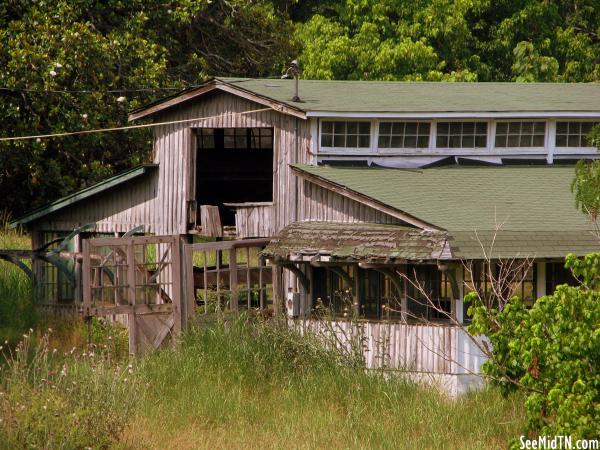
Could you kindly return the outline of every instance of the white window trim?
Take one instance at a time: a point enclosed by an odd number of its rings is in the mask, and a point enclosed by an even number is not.
[[[431,154],[432,146],[432,135],[434,126],[433,125],[434,121],[419,119],[381,119],[377,121],[377,127],[378,131],[380,122],[401,123],[409,122],[428,123],[430,126],[428,147],[378,147],[378,140],[379,134],[377,135],[377,139],[374,143],[374,149],[376,153],[387,155],[395,155],[399,156],[403,155],[422,154]]]
[[[490,135],[491,121],[478,119],[469,120],[461,119],[450,119],[448,120],[438,120],[434,121],[436,130],[436,134],[430,137],[433,141],[433,148],[444,154],[449,153],[458,155],[467,153],[471,154],[475,153],[480,154],[484,152],[488,153],[490,148]],[[441,122],[445,123],[450,122],[466,122],[473,123],[482,122],[487,124],[486,147],[437,147],[437,125]]]
[[[600,125],[600,120],[580,119],[561,119],[559,120],[554,120],[555,133],[550,143],[557,154],[566,154],[568,155],[598,153],[598,149],[593,146],[580,147],[562,146],[556,146],[556,128],[558,122],[577,122],[584,123],[582,122],[596,123]]]
[[[508,119],[496,120],[495,121],[492,152],[499,151],[500,156],[506,155],[523,154],[547,154],[548,142],[548,133],[549,127],[547,119],[531,118],[526,119],[522,118],[515,119],[511,118],[506,118]],[[544,137],[544,142],[543,146],[521,147],[515,146],[505,147],[497,146],[495,145],[496,137],[496,129],[498,123],[506,123],[509,122],[541,122],[545,124]]]
[[[336,118],[327,118],[319,121],[319,132],[318,136],[319,148],[319,154],[348,154],[355,155],[370,154],[374,152],[373,133],[374,133],[373,126],[375,119],[350,119],[344,118],[340,119]],[[324,122],[365,122],[370,123],[370,143],[369,147],[326,147],[322,145],[322,126]]]

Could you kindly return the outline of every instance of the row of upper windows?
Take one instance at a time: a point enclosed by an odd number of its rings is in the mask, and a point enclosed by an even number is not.
[[[476,121],[436,122],[436,136],[432,136],[432,124],[428,122],[405,121],[389,122],[382,121],[378,124],[377,142],[379,148],[391,149],[430,148],[430,138],[434,138],[436,148],[486,148],[488,144],[488,122]],[[321,126],[321,148],[371,148],[371,122],[363,121],[322,121]],[[503,148],[518,147],[544,147],[546,132],[546,121],[496,121],[495,126],[494,146]],[[598,122],[580,121],[565,121],[556,123],[555,147],[588,147],[587,135]]]

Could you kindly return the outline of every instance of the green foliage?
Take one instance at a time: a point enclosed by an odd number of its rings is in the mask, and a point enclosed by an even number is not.
[[[540,298],[531,309],[527,309],[521,300],[515,297],[501,310],[489,309],[476,301],[468,310],[473,319],[469,331],[476,335],[486,335],[493,347],[493,357],[484,364],[483,371],[501,385],[505,392],[519,388],[527,393],[526,405],[529,431],[542,435],[570,435],[576,438],[593,438],[600,435],[600,293],[597,289],[600,285],[600,254],[590,254],[581,260],[570,254],[566,259],[566,267],[572,270],[574,275],[582,279],[582,286],[572,287],[564,285],[558,287],[554,294]]]
[[[600,161],[588,161],[582,160],[577,163],[575,170],[575,177],[571,185],[571,191],[575,193],[575,197],[576,207],[586,214],[589,214],[595,222],[600,212]]]
[[[389,0],[342,0],[336,2],[330,1],[315,9],[316,14],[299,26],[296,36],[302,49],[301,60],[306,78],[349,79],[483,81],[590,81],[600,80],[600,65],[597,60],[600,48],[597,32],[600,10],[596,0],[587,0],[583,2],[530,0],[524,2],[508,1],[492,2],[488,0],[424,0],[416,2]]]
[[[171,93],[158,88],[175,88],[198,83],[209,75],[244,75],[261,76],[281,72],[284,60],[290,59],[289,22],[279,15],[270,1],[247,2],[240,0],[158,2],[150,0],[110,1],[83,0],[50,2],[36,0],[0,2],[0,116],[4,136],[34,135],[127,125],[127,111]],[[26,209],[40,205],[148,159],[151,149],[151,134],[148,129],[41,140],[0,142],[0,196],[3,200],[1,209],[8,208],[16,216]]]

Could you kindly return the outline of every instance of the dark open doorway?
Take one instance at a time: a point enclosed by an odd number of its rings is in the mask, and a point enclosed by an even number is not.
[[[198,205],[211,205],[218,206],[222,225],[235,225],[235,210],[223,204],[228,203],[267,202],[273,201],[273,128],[201,128],[196,130],[197,140],[196,175],[196,200]]]

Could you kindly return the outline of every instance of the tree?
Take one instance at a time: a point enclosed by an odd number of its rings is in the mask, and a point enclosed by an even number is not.
[[[84,0],[47,2],[41,0],[27,1],[12,1],[0,2],[0,119],[3,136],[35,135],[125,125],[128,111],[188,85],[194,85],[211,75],[263,76],[280,73],[293,52],[290,48],[291,30],[289,20],[280,16],[271,1],[216,0],[165,2],[146,0],[117,1]],[[148,159],[151,147],[149,130],[140,130],[34,141],[0,142],[0,211],[7,209],[14,216]]]
[[[572,287],[565,285],[559,286],[553,294],[538,299],[531,309],[527,309],[519,297],[514,297],[501,309],[488,308],[477,301],[468,309],[473,318],[469,331],[476,335],[486,335],[493,348],[493,356],[483,366],[484,372],[499,383],[506,391],[521,388],[526,394],[526,407],[529,430],[536,435],[569,435],[575,438],[594,438],[600,435],[600,292],[600,253],[595,253],[579,259],[573,255],[566,256],[566,265],[582,282],[580,286]]]

